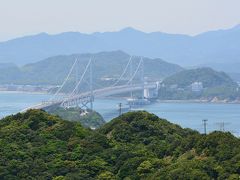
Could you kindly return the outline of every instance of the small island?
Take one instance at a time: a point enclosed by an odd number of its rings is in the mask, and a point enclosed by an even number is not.
[[[65,108],[61,107],[55,107],[48,110],[46,111],[49,113],[55,115],[57,115],[63,119],[70,121],[73,121],[80,122],[84,127],[94,129],[101,127],[105,122],[103,118],[100,114],[95,111],[89,109],[85,110],[78,107]]]

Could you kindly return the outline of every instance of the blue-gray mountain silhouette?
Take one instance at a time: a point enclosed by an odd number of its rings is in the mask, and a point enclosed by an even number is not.
[[[37,61],[51,56],[78,53],[92,53],[104,51],[122,50],[130,54],[137,55],[141,55],[154,58],[158,57],[166,60],[170,62],[179,64],[185,66],[199,65],[203,64],[230,63],[236,63],[240,62],[240,24],[230,29],[207,32],[199,35],[193,36],[174,34],[160,33],[162,32],[145,33],[129,27],[117,32],[110,32],[86,34],[75,32],[68,32],[55,35],[51,35],[44,33],[36,35],[24,37],[0,43],[0,62],[12,62],[18,64],[24,64]]]

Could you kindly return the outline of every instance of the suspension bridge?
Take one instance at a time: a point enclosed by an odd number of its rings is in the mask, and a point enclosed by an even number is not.
[[[126,93],[131,93],[131,97],[129,102],[132,106],[135,102],[133,96],[133,92],[137,91],[141,92],[141,97],[136,99],[136,102],[142,104],[147,101],[150,96],[151,92],[155,92],[155,95],[151,96],[156,96],[158,89],[158,84],[155,82],[146,83],[144,80],[144,62],[142,57],[140,57],[134,71],[133,64],[133,60],[132,56],[131,56],[118,79],[110,86],[96,89],[93,88],[93,70],[93,60],[94,59],[90,58],[83,72],[82,73],[80,78],[76,78],[76,84],[72,91],[64,96],[60,95],[69,80],[75,69],[77,70],[78,66],[78,59],[75,60],[70,69],[65,79],[61,85],[57,90],[53,96],[48,100],[27,108],[23,110],[23,112],[32,109],[43,109],[45,110],[52,107],[59,106],[66,108],[79,106],[80,108],[93,109],[94,99]],[[82,84],[84,80],[87,81],[88,86],[88,90],[80,93],[79,89],[80,89]],[[122,84],[123,79],[126,75],[129,70],[130,74],[127,82]],[[139,83],[134,83],[134,79],[139,79]]]

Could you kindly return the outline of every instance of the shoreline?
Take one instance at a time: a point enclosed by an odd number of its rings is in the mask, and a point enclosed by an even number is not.
[[[231,102],[219,101],[214,101],[214,102],[207,100],[158,100],[160,99],[156,100],[157,102],[162,103],[189,103],[204,104],[240,104],[239,100],[238,102],[231,101],[233,102],[229,101]]]
[[[197,99],[183,100],[163,100],[157,99],[156,102],[161,103],[191,103],[208,104],[240,104],[240,101],[232,101],[218,100],[214,101],[204,100]],[[15,94],[19,93],[23,94],[27,94],[44,95],[53,95],[53,94],[46,92],[40,92],[42,91],[37,92],[23,91],[0,91],[0,93],[11,94]],[[127,97],[104,97],[99,99],[118,99],[120,98],[127,99]]]
[[[22,94],[37,94],[41,95],[39,94],[46,95],[52,95],[50,93],[44,92],[39,92],[41,91],[37,92],[25,91],[0,91],[0,93],[13,94],[21,93]]]
[[[204,100],[200,100],[196,99],[190,100],[165,100],[155,99],[157,100],[152,102],[155,103],[155,102],[160,103],[180,103],[178,104],[183,103],[189,103],[204,104],[240,104],[240,101],[236,102],[232,101],[233,102],[220,101],[222,100],[218,101],[216,101],[212,102],[214,101]],[[103,98],[98,98],[101,99],[120,99],[121,97],[105,97]],[[126,100],[129,98],[127,97],[122,97],[122,98]]]

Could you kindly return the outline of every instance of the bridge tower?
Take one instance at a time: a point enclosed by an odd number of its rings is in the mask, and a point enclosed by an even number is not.
[[[133,75],[133,62],[132,57],[131,55],[130,69],[130,79]],[[132,100],[133,96],[133,91],[131,91],[130,93],[130,97]],[[132,79],[131,78],[130,85],[132,88],[133,84]]]
[[[145,85],[144,78],[144,64],[142,56],[141,58],[141,78],[142,92],[142,99],[144,99],[144,83]]]
[[[90,83],[89,82],[90,89],[90,109],[93,110],[93,103],[94,99],[93,88],[93,63],[91,58],[90,60],[90,67],[89,71],[90,75],[89,74],[90,78],[90,81],[89,79]]]
[[[80,78],[79,73],[79,63],[77,63],[77,59],[73,65],[73,67],[76,66],[76,73],[75,78],[76,83],[75,87],[68,97],[65,97],[61,103],[61,106],[65,108],[67,108],[75,106],[79,106],[80,108],[93,109],[94,94],[93,85],[93,70],[92,57],[88,62],[84,71],[81,76]],[[80,92],[80,86],[83,81],[84,81],[84,77],[85,78],[89,87],[89,93],[81,93],[85,95],[83,97]],[[70,73],[71,75],[72,70],[71,68],[69,75]],[[64,81],[64,83],[62,86],[66,83]],[[90,103],[90,107],[88,106]]]
[[[75,70],[75,86],[77,86],[79,79],[79,62],[77,58],[76,60],[76,64],[75,67],[76,65]],[[79,90],[78,87],[76,91],[78,94]]]
[[[141,89],[141,99],[144,99],[144,91],[145,85],[144,70],[144,62],[142,57],[140,58],[139,67],[137,67],[137,69],[133,74],[133,61],[131,56],[130,59],[130,78],[131,76],[129,83],[130,86],[133,87],[133,76],[134,78],[137,73],[138,75],[139,80],[140,78],[140,83],[142,88]],[[130,94],[130,98],[133,99],[133,91],[131,91]]]

